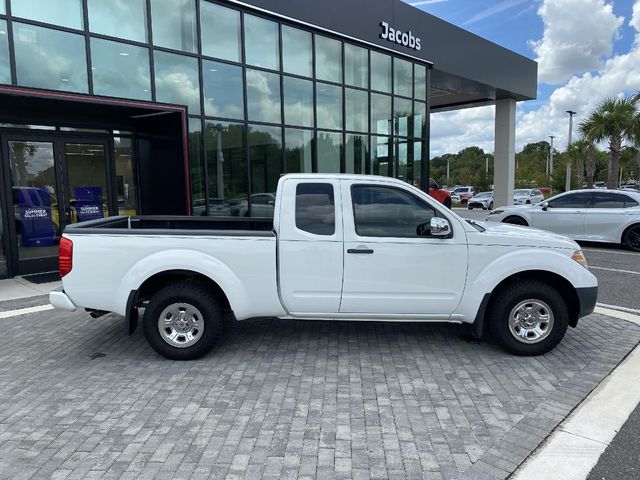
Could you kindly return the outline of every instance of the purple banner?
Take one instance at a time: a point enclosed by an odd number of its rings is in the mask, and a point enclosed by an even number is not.
[[[101,187],[97,186],[97,187],[74,187],[76,213],[78,222],[103,218],[102,197]]]
[[[14,204],[17,205],[19,218],[18,227],[21,246],[26,247],[40,247],[51,246],[55,244],[55,230],[52,217],[51,196],[48,191],[40,188],[32,187],[13,187]]]

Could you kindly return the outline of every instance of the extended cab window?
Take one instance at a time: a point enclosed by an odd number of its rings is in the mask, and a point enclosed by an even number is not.
[[[296,211],[295,215],[296,227],[301,230],[318,235],[333,235],[335,232],[335,211],[334,192],[333,185],[324,183],[302,183],[297,185],[296,192]]]
[[[418,226],[430,223],[432,217],[436,216],[436,211],[412,195],[396,188],[373,186],[353,186],[351,190],[353,203],[354,216],[356,233],[360,236],[381,237],[418,237]]]

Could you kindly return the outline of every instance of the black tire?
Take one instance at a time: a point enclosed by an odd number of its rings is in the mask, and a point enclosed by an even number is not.
[[[523,226],[529,226],[527,221],[521,217],[517,216],[511,216],[506,218],[501,222],[504,223]]]
[[[622,238],[622,242],[624,246],[628,249],[636,252],[640,252],[640,224],[629,226],[624,233]]]
[[[488,209],[491,210],[493,210],[494,205],[493,202],[490,202]]]
[[[558,345],[565,335],[569,322],[568,308],[564,300],[558,291],[548,284],[534,280],[527,280],[507,285],[498,291],[492,299],[487,312],[487,319],[489,331],[493,339],[504,349],[513,354],[521,356],[533,356],[547,353]],[[531,312],[543,312],[550,310],[547,315],[554,320],[546,324],[548,330],[544,330],[545,334],[538,339],[532,338],[537,334],[530,329],[515,326],[513,330],[522,332],[522,339],[518,339],[509,324],[511,314],[520,304],[526,309],[528,305],[532,306]],[[529,333],[533,334],[531,339]]]
[[[531,202],[532,201],[528,200],[527,199],[526,204],[531,204]]]
[[[151,347],[159,354],[169,359],[176,360],[191,360],[199,358],[208,353],[220,339],[223,333],[224,318],[223,311],[217,298],[206,288],[200,284],[188,282],[170,284],[157,292],[151,299],[144,313],[143,328],[145,336]],[[176,305],[187,305],[185,312],[191,321],[201,322],[202,328],[192,328],[191,334],[195,336],[200,335],[192,344],[188,344],[187,336],[178,334],[175,341],[170,344],[169,340],[165,340],[158,324],[161,316],[166,309],[170,309],[174,304],[179,311],[182,307]],[[198,313],[191,316],[187,314],[192,308]],[[165,331],[170,332],[173,327],[168,327]],[[176,346],[180,343],[186,343],[186,346]],[[171,317],[165,316],[168,322]],[[185,340],[180,342],[180,336]],[[166,315],[173,315],[170,311]]]
[[[473,207],[469,206],[468,207],[467,206],[468,210],[473,210]]]
[[[451,209],[452,205],[451,199],[450,198],[446,198],[444,202],[445,207]]]

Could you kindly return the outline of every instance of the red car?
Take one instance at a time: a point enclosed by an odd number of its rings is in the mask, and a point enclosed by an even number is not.
[[[451,208],[452,203],[451,198],[449,191],[440,188],[440,186],[434,180],[430,178],[429,181],[429,187],[428,194],[444,205],[448,208]]]

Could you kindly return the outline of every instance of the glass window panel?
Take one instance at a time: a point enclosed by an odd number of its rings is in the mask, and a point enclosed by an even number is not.
[[[17,81],[19,85],[49,89],[88,93],[85,39],[84,36],[14,22],[14,35]]]
[[[202,53],[205,55],[222,59],[239,62],[241,61],[241,39],[240,14],[238,11],[215,4],[205,0],[201,0],[200,5]]]
[[[421,176],[423,160],[423,150],[422,146],[423,142],[422,140],[416,140],[412,141],[413,147],[413,161],[412,166],[413,170],[412,174],[413,185],[418,188],[422,188],[421,181]]]
[[[8,273],[7,261],[7,257],[5,252],[4,241],[1,241],[5,238],[3,225],[4,225],[3,213],[3,209],[4,199],[0,195],[0,276],[6,276]]]
[[[149,50],[145,48],[107,40],[91,38],[92,71],[94,90],[95,94],[100,95],[147,100],[151,100]]]
[[[49,23],[75,29],[83,29],[83,21],[82,0],[11,0],[11,9],[13,17],[21,17],[42,22]]]
[[[166,52],[154,51],[154,57],[155,77],[157,101],[183,105],[187,105],[190,113],[200,113],[200,88],[198,66],[198,61],[194,58]]]
[[[206,215],[203,160],[202,143],[202,121],[198,118],[189,118],[189,170],[190,188],[192,207],[192,215]]]
[[[11,84],[11,77],[10,62],[8,46],[7,21],[3,20],[0,20],[0,83]]]
[[[406,139],[395,139],[395,158],[397,159],[398,165],[397,164],[398,169],[397,178],[410,183],[412,179],[408,178],[409,169],[408,168],[409,159],[408,156],[408,145]]]
[[[371,132],[381,134],[391,134],[391,130],[390,126],[392,117],[391,112],[391,96],[371,93]]]
[[[333,185],[325,183],[302,183],[297,185],[296,190],[296,202],[295,215],[296,227],[301,230],[318,235],[333,235],[335,232],[335,212],[334,189]]]
[[[248,214],[247,163],[244,147],[244,125],[239,123],[222,122],[205,120],[205,146],[208,165],[209,203],[209,215],[218,216],[222,215],[243,216]]]
[[[312,173],[312,144],[314,136],[312,130],[292,129],[285,129],[285,142],[286,170],[289,174],[293,172],[300,173]]]
[[[281,127],[251,125],[249,132],[249,149],[251,172],[252,191],[256,193],[252,197],[252,203],[255,196],[259,194],[272,194],[274,199],[277,185],[282,169],[283,154],[281,136]],[[269,202],[264,195],[254,199],[261,206],[252,211],[252,216],[273,216],[273,206],[269,207]]]
[[[412,70],[413,64],[408,61],[394,58],[394,94],[408,97],[412,97],[413,78],[413,74]]]
[[[416,99],[426,101],[426,88],[427,90],[426,81],[426,71],[427,67],[423,65],[414,64],[415,71],[414,86],[414,94]]]
[[[405,136],[405,137],[409,135],[409,122],[412,115],[412,102],[413,101],[396,97],[394,99],[394,135]]]
[[[114,137],[114,149],[117,191],[118,214],[127,216],[139,214],[137,195],[137,183],[134,166],[132,140],[130,138]]]
[[[341,133],[327,132],[318,131],[317,148],[317,171],[321,173],[340,173],[341,169],[341,157],[343,146]]]
[[[4,15],[5,14],[6,14],[5,0],[0,0],[0,14]],[[0,247],[1,249],[1,244]]]
[[[345,89],[345,100],[346,130],[353,131],[359,131],[364,132],[368,131],[368,92],[359,90],[349,89]]]
[[[280,75],[256,70],[247,69],[246,73],[247,79],[247,90],[248,112],[249,120],[274,123],[281,123],[280,82]]]
[[[285,124],[313,127],[314,118],[313,117],[313,83],[310,81],[289,77],[284,77],[284,106]]]
[[[88,0],[89,27],[92,32],[140,42],[147,42],[146,4],[146,0],[115,1],[111,0]]]
[[[244,19],[245,45],[246,63],[252,65],[275,70],[279,70],[279,57],[278,24],[274,22],[258,17],[245,14]]]
[[[153,39],[154,45],[189,52],[197,52],[197,36],[196,23],[195,0],[151,0],[151,10]]]
[[[341,42],[337,40],[317,35],[315,37],[316,65],[316,78],[322,80],[330,81],[338,83],[342,83],[342,61]]]
[[[426,124],[427,120],[426,103],[420,102],[414,102],[413,130],[413,136],[416,137],[426,138]]]
[[[390,137],[378,136],[371,136],[371,150],[372,164],[371,173],[375,175],[389,176],[394,177],[393,158],[392,145]]]
[[[312,76],[312,40],[311,33],[302,30],[282,25],[282,32],[283,60],[283,68],[284,72],[310,77]]]
[[[371,89],[389,93],[391,92],[392,77],[391,74],[391,57],[387,55],[375,51],[371,51]]]
[[[317,127],[324,129],[342,129],[342,87],[317,82],[316,87],[316,98],[317,120]]]
[[[364,88],[368,88],[368,50],[351,44],[345,44],[345,83],[348,85]]]
[[[366,173],[366,168],[369,158],[369,152],[368,137],[365,135],[359,135],[347,134],[346,139],[346,151],[345,172],[360,174]]]
[[[235,119],[244,119],[243,77],[241,67],[222,63],[203,60],[203,75],[205,102],[204,106],[205,110],[205,115]]]

